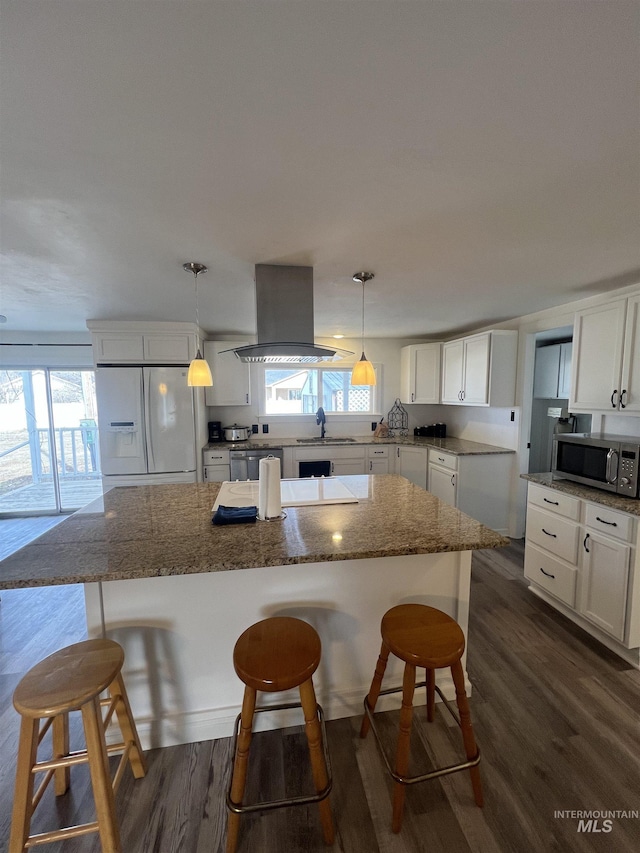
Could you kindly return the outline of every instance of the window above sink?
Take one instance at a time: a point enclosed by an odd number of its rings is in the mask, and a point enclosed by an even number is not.
[[[332,365],[314,367],[289,365],[285,368],[264,367],[263,395],[264,403],[264,415],[314,415],[320,406],[327,414],[362,415],[373,415],[376,411],[377,399],[376,394],[378,386],[354,386],[350,385],[351,367],[339,368]]]

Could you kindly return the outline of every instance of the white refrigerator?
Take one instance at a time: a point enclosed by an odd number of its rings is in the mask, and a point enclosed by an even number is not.
[[[103,492],[115,486],[197,482],[197,476],[194,390],[187,385],[187,367],[129,367],[97,367],[96,372],[96,388]]]

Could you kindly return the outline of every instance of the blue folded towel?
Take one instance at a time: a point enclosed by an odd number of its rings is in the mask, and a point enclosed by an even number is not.
[[[233,507],[229,507],[220,505],[217,510],[212,519],[212,523],[218,525],[248,523],[255,523],[257,518],[257,506]]]

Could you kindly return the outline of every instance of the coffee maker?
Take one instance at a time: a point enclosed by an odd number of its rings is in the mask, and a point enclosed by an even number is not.
[[[212,421],[208,423],[208,439],[209,443],[215,443],[223,441],[222,421]]]

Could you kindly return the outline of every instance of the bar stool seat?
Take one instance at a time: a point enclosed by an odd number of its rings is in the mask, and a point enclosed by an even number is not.
[[[465,769],[470,770],[475,802],[480,807],[484,804],[478,766],[480,757],[472,727],[461,660],[465,647],[465,639],[461,628],[453,618],[438,609],[424,605],[409,603],[391,608],[383,617],[381,625],[382,646],[369,693],[364,702],[365,713],[360,734],[365,738],[371,726],[388,771],[395,781],[393,807],[392,828],[395,833],[401,830],[406,786]],[[415,687],[427,687],[427,720],[432,723],[435,712],[435,692],[461,728],[467,761],[444,767],[411,777],[407,776],[409,761],[410,735],[413,713],[413,698]],[[385,753],[374,720],[374,713],[379,695],[402,692],[402,705],[400,713],[400,726],[394,770]],[[382,690],[381,687],[390,652],[405,663],[402,687]],[[455,688],[459,717],[455,713],[435,682],[435,669],[450,667]],[[416,684],[416,667],[423,667],[426,672],[426,681]]]
[[[53,653],[29,670],[17,685],[13,698],[14,707],[21,717],[14,802],[9,853],[22,853],[29,847],[95,832],[99,832],[103,853],[122,853],[114,796],[128,761],[136,778],[143,777],[147,769],[121,674],[125,654],[120,645],[108,639],[96,639],[77,643]],[[94,796],[97,820],[91,823],[58,829],[32,836],[29,832],[33,814],[51,780],[55,779],[55,793],[59,796],[67,791],[70,781],[70,767],[88,762]],[[82,714],[87,749],[71,753],[69,749],[69,712],[80,710]],[[106,747],[105,730],[115,712],[124,742]],[[52,731],[53,759],[48,761],[37,761],[38,746],[51,726]],[[123,752],[113,783],[109,770],[108,753]],[[34,796],[35,773],[46,773]],[[109,691],[110,699],[100,700],[99,696],[105,690]],[[103,721],[101,706],[109,708]]]
[[[234,649],[233,660],[236,673],[245,685],[242,712],[237,718],[233,752],[234,756],[233,771],[227,799],[229,813],[227,843],[227,853],[235,853],[238,839],[240,815],[244,813],[318,802],[324,839],[329,846],[334,842],[334,830],[329,800],[332,781],[322,711],[316,700],[312,677],[319,664],[321,656],[321,641],[316,631],[307,623],[294,617],[271,617],[249,627],[239,638]],[[294,797],[248,805],[243,803],[254,714],[301,706],[303,711],[312,773],[316,795]],[[300,702],[256,707],[257,692],[277,692],[291,689],[299,687]]]

